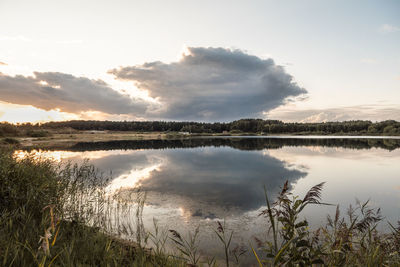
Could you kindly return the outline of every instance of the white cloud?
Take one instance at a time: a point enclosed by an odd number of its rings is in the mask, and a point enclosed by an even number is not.
[[[376,105],[366,105],[350,106],[339,108],[313,109],[308,109],[284,108],[279,108],[270,112],[265,116],[269,119],[277,119],[289,122],[323,122],[334,121],[357,120],[369,120],[373,121],[392,120],[400,121],[400,105],[380,104]]]
[[[378,61],[376,59],[372,58],[362,58],[361,61],[361,63],[370,64],[376,64]]]
[[[63,40],[59,41],[56,41],[57,44],[79,44],[83,43],[83,40]]]
[[[386,33],[391,33],[400,31],[400,27],[399,27],[392,25],[388,24],[384,24],[380,27],[380,31]]]
[[[24,76],[20,75],[14,76],[5,75],[0,73],[0,100],[10,103],[24,105],[31,105],[39,109],[50,110],[58,109],[63,112],[76,113],[91,111],[99,111],[110,114],[143,114],[149,104],[140,99],[133,99],[127,95],[121,94],[114,90],[101,80],[93,80],[83,77],[78,77],[68,74],[53,72],[34,72],[35,76]]]
[[[31,39],[21,35],[0,35],[0,41],[18,41],[29,42],[33,41]]]

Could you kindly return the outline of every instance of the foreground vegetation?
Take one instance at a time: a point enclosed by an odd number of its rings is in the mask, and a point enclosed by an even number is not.
[[[73,131],[119,131],[142,132],[179,132],[192,133],[215,134],[240,134],[244,133],[251,134],[287,134],[310,135],[400,135],[400,122],[389,120],[380,122],[362,121],[329,122],[317,123],[287,123],[277,120],[247,119],[243,119],[225,123],[178,122],[170,121],[78,121],[50,122],[39,124],[24,123],[15,125],[7,123],[0,123],[0,136],[18,136],[45,137],[54,132],[60,132],[70,133]]]
[[[236,234],[222,221],[215,221],[215,233],[224,257],[221,261],[199,254],[198,237],[203,234],[200,228],[186,235],[171,226],[166,226],[169,231],[162,231],[155,221],[155,231],[151,232],[146,231],[141,220],[146,194],[139,192],[135,203],[126,203],[114,198],[110,198],[104,190],[107,180],[96,172],[93,167],[86,163],[81,166],[73,166],[68,164],[61,166],[51,161],[31,157],[15,158],[11,149],[0,152],[0,264],[4,266],[198,266],[231,266],[240,265],[244,255],[250,253],[258,266],[362,266],[400,266],[400,228],[390,224],[391,233],[378,233],[377,226],[383,219],[378,209],[373,209],[366,203],[358,203],[355,208],[350,207],[346,216],[342,217],[338,207],[334,217],[329,217],[326,225],[315,231],[310,230],[308,223],[301,215],[302,210],[309,205],[321,205],[321,192],[323,184],[316,185],[302,198],[292,196],[287,182],[274,202],[270,200],[265,189],[266,209],[260,214],[268,223],[269,238],[264,240],[260,237],[254,237],[247,245],[233,247],[232,242]],[[131,208],[135,215],[133,226],[125,225],[119,221],[119,216]],[[176,248],[173,252],[168,249],[168,245]],[[132,239],[124,242],[120,237]]]
[[[92,166],[85,164],[79,167],[68,165],[62,168],[52,161],[28,157],[21,159],[14,158],[11,150],[0,152],[0,266],[152,266],[184,266],[183,261],[162,255],[153,255],[135,243],[123,241],[113,236],[114,232],[122,234],[121,228],[111,233],[110,218],[103,215],[111,212],[107,208],[107,200],[99,187],[97,175]]]

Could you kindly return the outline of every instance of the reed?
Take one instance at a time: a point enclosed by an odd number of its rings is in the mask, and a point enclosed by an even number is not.
[[[20,159],[14,157],[12,150],[3,150],[0,154],[0,266],[140,266],[184,266],[184,262],[168,256],[160,251],[155,254],[150,250],[146,250],[135,242],[118,238],[122,236],[133,237],[135,232],[131,227],[119,221],[119,217],[130,213],[131,208],[137,206],[114,199],[103,190],[107,180],[96,172],[93,166],[86,163],[80,166],[71,164],[61,165],[46,159],[38,159],[31,155]]]
[[[267,232],[272,231],[273,241],[269,240],[263,241],[255,237],[258,249],[251,248],[259,266],[399,266],[400,262],[399,238],[400,222],[398,227],[391,226],[392,232],[387,234],[377,232],[377,226],[383,219],[379,209],[371,208],[368,201],[362,203],[357,201],[355,209],[351,205],[347,211],[347,216],[341,217],[338,205],[334,217],[327,216],[327,224],[313,231],[309,229],[307,219],[299,219],[302,211],[307,205],[329,205],[321,202],[321,194],[324,183],[319,184],[311,188],[302,199],[297,196],[292,196],[288,188],[288,183],[286,182],[275,202],[271,205],[265,189],[266,202],[267,208],[259,215],[264,217],[268,220],[270,227]]]

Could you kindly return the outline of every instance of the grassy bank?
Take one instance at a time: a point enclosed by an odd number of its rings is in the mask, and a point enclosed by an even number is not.
[[[11,150],[2,150],[0,154],[0,265],[5,266],[148,266],[180,266],[184,263],[163,255],[153,255],[141,247],[132,242],[122,241],[103,230],[106,222],[99,212],[89,207],[84,203],[96,201],[96,207],[100,208],[106,204],[101,201],[102,195],[96,192],[96,173],[92,166],[84,165],[79,167],[67,165],[62,168],[55,163],[48,160],[40,160],[29,157],[21,159],[15,159]]]
[[[275,201],[270,200],[266,191],[266,209],[259,215],[264,217],[268,225],[269,238],[265,240],[257,236],[242,247],[233,247],[231,242],[237,235],[222,221],[215,221],[214,231],[220,250],[225,257],[218,260],[210,256],[200,255],[198,247],[199,236],[205,235],[200,228],[186,236],[170,225],[165,226],[170,231],[163,231],[155,225],[155,231],[148,233],[141,220],[145,199],[145,193],[139,193],[135,203],[123,203],[108,196],[104,189],[108,179],[98,174],[92,166],[86,163],[80,166],[60,165],[48,160],[26,157],[18,159],[13,156],[13,150],[1,150],[0,157],[0,263],[4,266],[196,266],[239,266],[244,253],[252,255],[256,266],[354,266],[400,266],[400,228],[394,225],[390,225],[391,233],[378,233],[377,226],[383,219],[378,209],[371,209],[367,203],[359,203],[342,217],[339,207],[333,216],[329,217],[326,225],[316,230],[310,230],[307,221],[302,218],[301,213],[304,208],[310,205],[321,205],[321,195],[323,184],[316,185],[302,198],[292,196],[286,183]],[[119,217],[129,208],[135,215],[134,227],[119,224]],[[167,243],[176,249],[172,251],[167,249]],[[130,242],[122,237],[133,237]]]
[[[0,139],[0,145],[18,144],[21,147],[47,148],[52,147],[52,148],[56,147],[62,149],[73,145],[80,142],[97,142],[117,140],[142,140],[157,139],[180,138],[178,134],[155,133],[121,132],[85,132],[75,131],[72,133],[61,133],[49,131],[49,135],[41,137],[23,136],[11,136]]]

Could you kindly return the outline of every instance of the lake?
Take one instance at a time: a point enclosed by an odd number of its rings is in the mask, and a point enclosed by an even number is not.
[[[204,254],[216,254],[215,251],[222,253],[221,247],[212,231],[216,226],[216,220],[225,220],[228,227],[234,231],[234,245],[241,244],[247,245],[253,236],[266,237],[266,220],[258,215],[265,207],[264,185],[272,199],[278,193],[287,179],[293,194],[302,196],[313,186],[321,182],[326,182],[322,194],[322,201],[340,206],[343,215],[350,204],[355,205],[357,199],[362,202],[368,200],[371,207],[380,207],[385,218],[380,226],[383,231],[387,228],[386,220],[394,223],[400,219],[400,140],[396,138],[316,137],[201,137],[176,140],[149,140],[79,143],[65,150],[34,151],[42,156],[64,161],[81,162],[86,158],[106,177],[113,177],[106,189],[109,194],[117,194],[126,199],[133,198],[138,187],[147,194],[143,215],[144,227],[152,231],[154,217],[162,228],[176,230],[184,234],[188,231],[192,231],[198,226],[205,229],[200,238],[200,247]],[[305,209],[303,213],[313,228],[325,224],[327,214],[333,215],[337,206],[313,206]],[[129,218],[125,217],[120,219],[129,223]],[[251,262],[251,254],[247,258]]]

